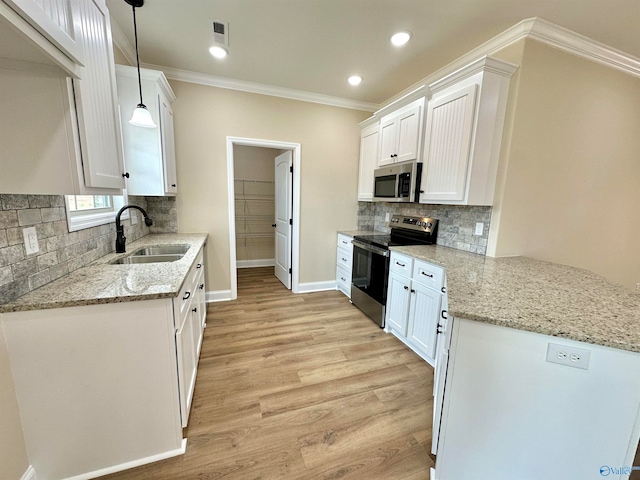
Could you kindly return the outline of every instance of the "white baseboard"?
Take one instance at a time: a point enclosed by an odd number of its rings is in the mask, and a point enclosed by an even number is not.
[[[219,291],[212,291],[206,292],[206,302],[209,303],[214,302],[227,301],[231,300],[231,290],[221,290]]]
[[[31,464],[22,476],[20,480],[37,480],[36,471]]]
[[[337,282],[334,280],[331,281],[317,282],[300,283],[296,293],[306,293],[322,291],[336,290],[337,286]]]
[[[238,269],[243,268],[249,268],[262,267],[275,266],[275,259],[258,259],[256,260],[240,260],[236,261],[236,266]]]
[[[184,454],[186,450],[187,439],[185,437],[181,443],[181,447],[177,449],[166,452],[148,457],[102,469],[72,477],[68,477],[66,480],[87,480],[122,471],[162,460]]]
[[[436,480],[435,471],[435,469],[434,468],[430,468],[430,480]]]

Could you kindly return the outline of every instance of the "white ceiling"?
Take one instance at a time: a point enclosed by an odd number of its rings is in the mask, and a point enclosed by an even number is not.
[[[145,5],[136,11],[141,62],[198,73],[379,104],[433,72],[526,18],[539,17],[640,58],[640,0],[146,0]],[[220,62],[207,52],[213,41],[212,20],[229,22],[229,56]],[[123,0],[106,0],[112,17],[133,46],[132,8]],[[413,39],[403,48],[393,47],[389,41],[390,34],[401,29],[412,31]],[[360,86],[352,87],[345,80],[354,72],[365,78]]]

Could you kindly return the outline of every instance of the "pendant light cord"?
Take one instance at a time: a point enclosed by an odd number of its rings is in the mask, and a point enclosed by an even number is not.
[[[136,18],[136,10],[135,5],[132,5],[133,12],[134,32],[135,41],[136,55],[136,59],[138,75],[140,102],[139,107],[140,105],[144,106],[142,96],[141,78],[139,57],[138,46],[137,25]]]

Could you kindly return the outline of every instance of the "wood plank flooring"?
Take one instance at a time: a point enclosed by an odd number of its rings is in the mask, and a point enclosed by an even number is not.
[[[184,455],[105,477],[111,480],[147,479],[252,480],[282,479],[307,480],[326,479],[409,480],[428,479],[433,462],[430,456],[433,374],[432,368],[391,335],[386,334],[337,291],[293,295],[273,275],[273,267],[238,270],[238,297],[236,301],[210,304],[187,436],[187,450]]]

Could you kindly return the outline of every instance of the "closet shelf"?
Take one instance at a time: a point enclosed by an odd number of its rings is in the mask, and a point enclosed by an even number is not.
[[[274,234],[272,233],[237,233],[236,236],[242,238],[273,238]]]

